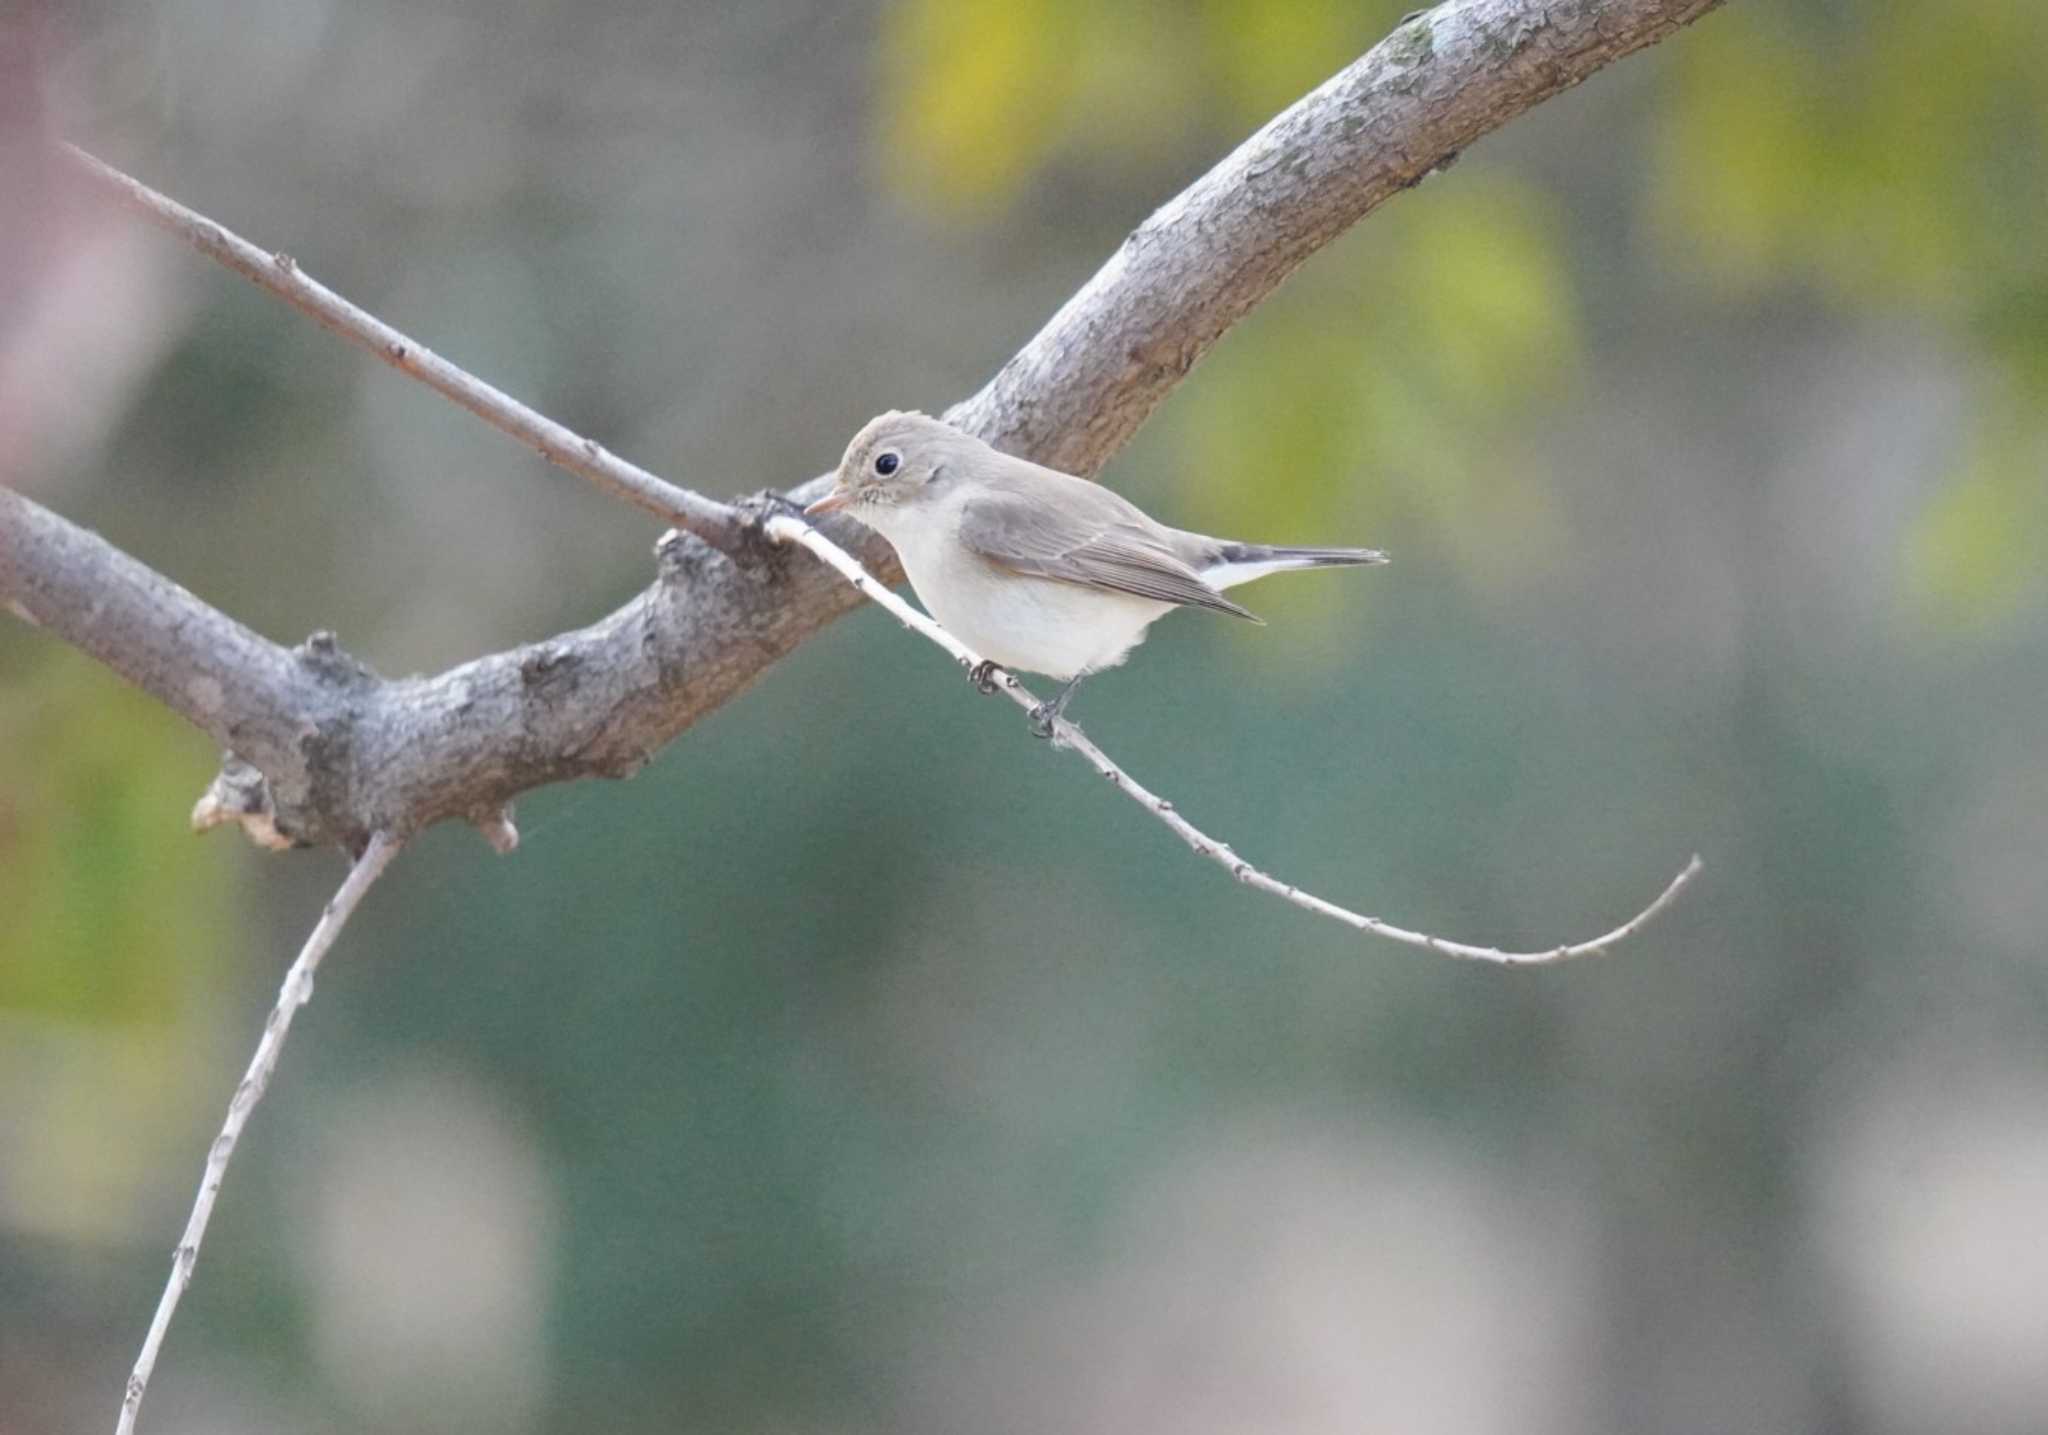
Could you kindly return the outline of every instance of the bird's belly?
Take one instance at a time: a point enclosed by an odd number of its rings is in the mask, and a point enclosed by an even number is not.
[[[1172,605],[1138,597],[1047,580],[1003,574],[963,550],[956,561],[948,555],[919,554],[898,549],[915,592],[934,618],[976,652],[1006,667],[1044,674],[1063,681],[1120,663],[1143,636],[1146,628]]]

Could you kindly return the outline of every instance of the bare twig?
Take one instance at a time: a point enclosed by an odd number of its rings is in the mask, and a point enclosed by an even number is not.
[[[1077,751],[1109,782],[1160,820],[1197,854],[1221,866],[1241,882],[1280,897],[1304,909],[1381,937],[1448,957],[1512,965],[1541,965],[1601,954],[1630,937],[1659,915],[1704,867],[1696,853],[1656,899],[1634,917],[1599,937],[1541,950],[1516,952],[1452,941],[1354,912],[1269,875],[1187,821],[1172,803],[1140,784],[1065,718],[1053,718],[1054,743]],[[865,571],[859,562],[810,525],[784,514],[769,518],[765,529],[772,540],[799,544],[836,570],[857,590],[892,614],[903,626],[931,640],[971,672],[983,660],[933,619],[917,611]],[[998,668],[998,685],[1020,708],[1035,709],[1039,700],[1011,674]]]
[[[306,275],[288,254],[266,252],[223,226],[156,191],[80,149],[66,145],[85,175],[129,208],[294,306],[325,328],[364,349],[603,490],[729,551],[741,541],[749,525],[740,510],[667,482],[532,409],[442,357]]]
[[[400,839],[382,832],[374,834],[320,917],[288,971],[247,1070],[232,1096],[222,1128],[210,1147],[202,1179],[188,1222],[174,1255],[171,1272],[128,1382],[117,1423],[117,1435],[130,1435],[171,1320],[191,1279],[226,1170],[243,1129],[268,1086],[296,1011],[310,1000],[317,968],[360,902],[401,847]]]

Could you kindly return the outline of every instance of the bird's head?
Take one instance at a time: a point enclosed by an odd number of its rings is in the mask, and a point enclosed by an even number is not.
[[[855,435],[842,457],[832,490],[804,510],[811,517],[841,510],[870,523],[877,510],[899,506],[920,497],[945,470],[948,456],[972,441],[959,431],[922,413],[891,411],[872,420]]]

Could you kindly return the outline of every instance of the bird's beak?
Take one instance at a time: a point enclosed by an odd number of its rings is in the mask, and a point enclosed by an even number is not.
[[[830,493],[809,505],[804,511],[805,516],[813,518],[843,510],[852,500],[851,490],[836,488]]]

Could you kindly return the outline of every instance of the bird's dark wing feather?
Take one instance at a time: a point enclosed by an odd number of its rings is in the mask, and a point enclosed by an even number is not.
[[[1134,595],[1162,602],[1199,607],[1260,622],[1255,615],[1204,583],[1196,571],[1163,542],[1136,524],[1115,520],[1104,523],[1003,496],[973,499],[963,510],[960,537],[965,546],[988,562],[1013,573]]]

